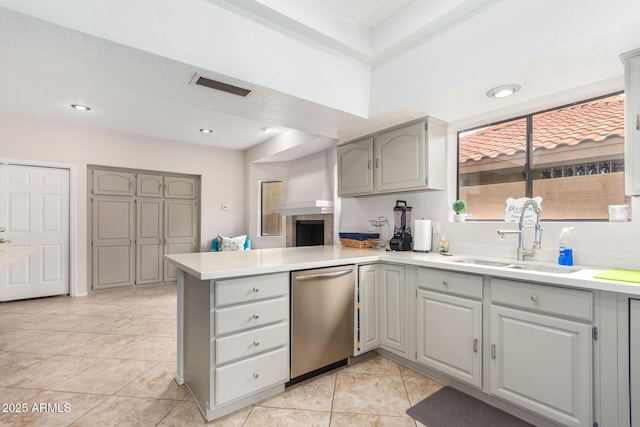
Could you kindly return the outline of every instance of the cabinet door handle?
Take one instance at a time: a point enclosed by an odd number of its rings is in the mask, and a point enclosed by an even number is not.
[[[254,293],[258,293],[260,289],[258,287],[254,287],[253,290]]]
[[[259,319],[260,315],[257,313],[252,316],[254,319]]]
[[[380,160],[378,157],[376,160],[376,168],[379,168],[380,166]]]
[[[11,240],[7,240],[3,238],[0,238],[0,244],[9,243],[11,242]]]
[[[473,352],[476,353],[478,352],[478,339],[476,339],[478,338],[474,339],[473,344]]]
[[[448,283],[449,284],[447,280],[443,280],[442,284],[443,284],[444,287],[448,287]]]
[[[496,348],[495,344],[492,344],[491,347],[491,358],[494,359],[496,358]]]
[[[372,161],[370,160],[368,160],[368,168],[369,170],[372,169]]]
[[[254,373],[253,376],[254,379],[258,379],[260,375],[259,373]]]
[[[640,130],[640,114],[637,114],[636,117],[636,126],[635,124],[636,130]]]
[[[258,347],[260,344],[260,342],[258,341],[254,341],[253,344],[253,346]]]
[[[531,301],[533,302],[537,302],[538,300],[538,298],[536,294],[532,294],[530,297]]]

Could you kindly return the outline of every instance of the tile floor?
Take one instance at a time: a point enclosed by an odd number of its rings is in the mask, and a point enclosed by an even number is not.
[[[167,426],[204,425],[203,420],[186,388],[177,385],[173,379],[175,367],[176,301],[175,286],[163,285],[132,289],[103,291],[79,298],[55,297],[0,304],[0,426],[44,425],[49,426],[108,426],[112,425]],[[344,367],[288,388],[284,393],[215,421],[209,425],[232,426],[416,426],[416,422],[405,414],[405,410],[442,386],[379,355],[348,367]]]

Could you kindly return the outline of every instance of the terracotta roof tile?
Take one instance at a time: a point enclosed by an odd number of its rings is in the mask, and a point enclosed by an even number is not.
[[[542,149],[551,150],[560,146],[574,146],[588,141],[600,142],[612,137],[624,137],[624,95],[616,95],[600,99],[543,113],[536,114],[533,119],[533,151]],[[520,119],[513,121],[507,122],[484,128],[460,137],[459,158],[460,163],[468,161],[479,161],[486,158],[495,158],[501,155],[509,156],[526,151],[526,119]]]

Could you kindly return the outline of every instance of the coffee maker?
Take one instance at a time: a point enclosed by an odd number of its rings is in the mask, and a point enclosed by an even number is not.
[[[408,251],[412,250],[412,238],[410,224],[412,207],[407,206],[407,202],[402,200],[397,200],[394,209],[394,234],[389,243],[389,249],[395,251]]]

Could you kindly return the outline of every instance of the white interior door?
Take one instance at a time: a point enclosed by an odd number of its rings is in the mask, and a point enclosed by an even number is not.
[[[69,294],[69,171],[65,169],[16,165],[0,165],[0,243],[0,264],[0,301],[6,301],[64,294]]]

